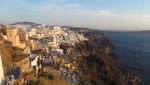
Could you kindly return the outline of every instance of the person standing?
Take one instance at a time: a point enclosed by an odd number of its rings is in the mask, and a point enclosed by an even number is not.
[[[15,83],[14,75],[10,75],[7,80],[6,85],[15,85],[15,84],[14,81]]]
[[[34,76],[36,76],[37,69],[38,61],[38,56],[36,57],[35,58],[31,63],[32,68],[33,67]]]

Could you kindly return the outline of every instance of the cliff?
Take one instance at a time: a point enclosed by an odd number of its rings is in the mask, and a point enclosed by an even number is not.
[[[22,27],[17,26],[13,25],[15,26],[11,25],[2,25],[1,27],[0,25],[1,35],[4,39],[9,41],[13,43],[11,44],[16,47],[24,49],[26,46],[26,42],[28,39],[28,35],[20,28]]]
[[[11,47],[9,42],[5,41],[2,39],[0,39],[0,57],[2,58],[0,58],[2,62],[2,64],[3,68],[2,66],[5,76],[10,69],[13,63],[12,59],[13,51],[12,47]]]
[[[62,43],[61,48],[66,51],[64,55],[63,62],[66,62],[64,63],[60,62],[60,63],[58,71],[60,71],[60,74],[62,78],[75,84],[76,85],[138,85],[139,83],[139,78],[133,75],[126,70],[128,69],[123,68],[118,62],[116,59],[115,53],[113,51],[113,46],[110,40],[103,35],[104,34],[99,33],[96,31],[88,30],[83,32],[83,29],[82,32],[85,38],[86,36],[86,40],[81,41],[72,46],[68,44],[67,45]],[[64,35],[60,36],[63,37],[63,36]],[[64,66],[61,65],[64,64]],[[80,32],[82,31],[77,31]],[[58,59],[59,61],[59,56]]]
[[[43,29],[45,28],[39,29],[35,29],[28,33],[27,32],[17,31],[20,29],[9,29],[8,27],[6,31],[2,30],[1,31],[4,39],[4,35],[6,35],[8,40],[15,46],[18,47],[24,48],[29,46],[36,47],[32,49],[44,49],[44,56],[46,55],[51,61],[52,65],[50,70],[54,70],[60,78],[69,82],[75,85],[139,85],[140,80],[139,79],[139,78],[131,73],[129,73],[127,69],[123,67],[119,64],[114,52],[113,51],[113,46],[111,40],[105,37],[105,36],[101,31],[95,30],[77,28],[68,27],[70,28],[62,27],[55,27],[52,29]],[[26,34],[31,35],[28,41],[32,41],[37,44],[29,43],[31,44],[26,44],[28,38],[25,37]],[[13,55],[14,58],[16,58],[16,55]],[[7,50],[3,50],[6,51],[3,53],[7,52]],[[37,31],[33,33],[32,31]],[[19,41],[23,41],[23,43],[21,42]],[[12,50],[12,52],[16,52],[14,51]],[[22,62],[17,61],[20,63]]]

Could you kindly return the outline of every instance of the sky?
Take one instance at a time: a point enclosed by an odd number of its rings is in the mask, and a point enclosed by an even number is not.
[[[52,25],[65,25],[81,27],[88,27],[97,29],[114,30],[150,30],[150,0],[0,0],[0,23],[8,24],[11,23],[22,21],[28,21],[45,24]]]

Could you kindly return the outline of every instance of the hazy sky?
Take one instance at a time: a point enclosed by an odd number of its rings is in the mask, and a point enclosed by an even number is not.
[[[137,30],[150,29],[150,0],[0,0],[0,23],[10,23],[20,21],[31,21],[39,23],[54,25],[65,25],[80,26],[96,28],[104,29],[125,30],[131,30],[135,29]]]

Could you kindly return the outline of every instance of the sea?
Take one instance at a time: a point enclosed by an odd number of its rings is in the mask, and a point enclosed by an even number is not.
[[[141,81],[141,85],[150,85],[150,31],[144,31],[132,32],[134,31],[130,32],[116,32],[112,31],[110,32],[105,32],[105,35],[112,40],[112,42],[115,48],[114,49],[117,55],[120,62],[125,66],[132,70],[133,73],[140,77],[142,82]]]

